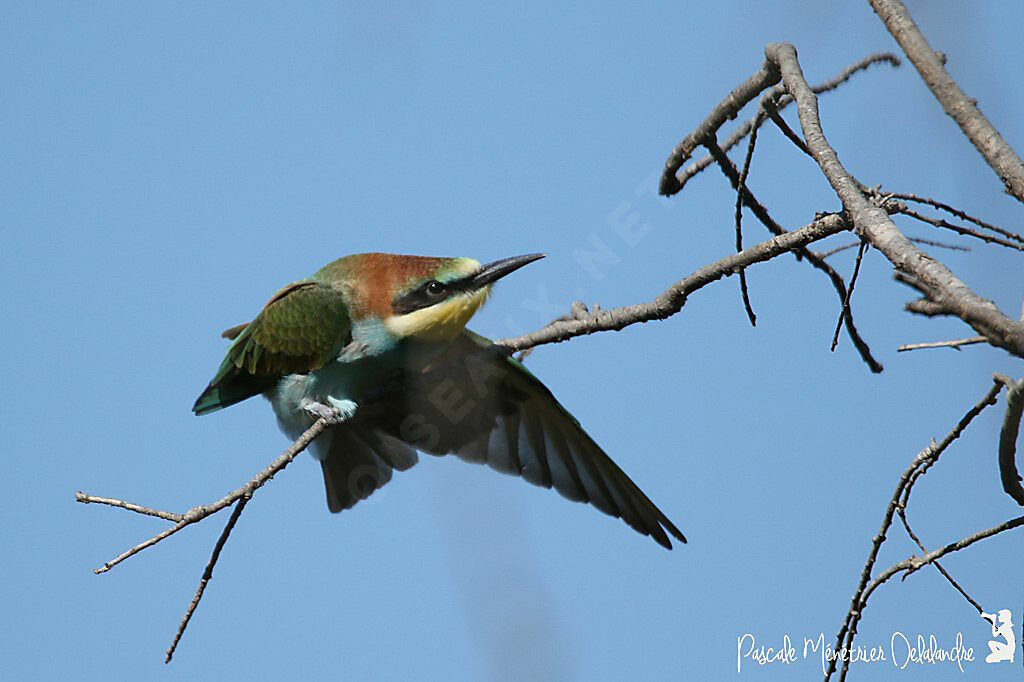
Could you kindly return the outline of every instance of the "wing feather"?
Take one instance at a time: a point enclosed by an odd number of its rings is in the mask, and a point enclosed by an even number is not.
[[[307,373],[323,366],[334,357],[351,338],[351,324],[342,291],[327,284],[309,280],[294,283],[277,292],[251,323],[226,330],[224,336],[234,339],[217,373],[192,408],[197,415],[206,414],[238,402],[271,388],[282,376],[293,373]]]
[[[377,406],[372,424],[424,452],[437,455],[453,454],[469,462],[486,463],[495,470],[519,476],[535,485],[552,488],[572,501],[589,502],[603,512],[623,519],[630,527],[671,549],[669,534],[685,543],[683,534],[589,436],[540,381],[515,360],[489,342],[467,331],[453,342],[447,354],[426,364],[426,369],[406,372],[401,392]]]

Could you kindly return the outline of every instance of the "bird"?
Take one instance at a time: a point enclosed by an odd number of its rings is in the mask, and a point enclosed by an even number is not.
[[[684,535],[598,445],[537,377],[507,349],[465,328],[469,320],[488,298],[495,281],[546,255],[537,253],[505,258],[483,265],[475,259],[367,253],[343,257],[280,289],[250,322],[229,328],[221,335],[232,342],[212,380],[191,408],[196,415],[206,415],[260,394],[269,399],[281,430],[293,441],[321,417],[331,423],[309,448],[322,467],[328,509],[334,513],[351,508],[390,481],[394,471],[406,471],[418,461],[418,451],[437,456],[450,454],[556,491],[569,500],[589,503],[671,550],[670,535],[685,544]]]

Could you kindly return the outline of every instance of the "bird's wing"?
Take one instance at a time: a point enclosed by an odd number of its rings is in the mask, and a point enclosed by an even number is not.
[[[588,502],[607,514],[621,518],[632,528],[671,549],[670,534],[685,543],[683,534],[584,431],[574,417],[560,405],[549,390],[520,363],[484,338],[467,331],[454,341],[448,352],[430,362],[423,371],[406,371],[403,389],[361,406],[353,422],[335,428],[368,429],[436,456],[452,453],[467,461],[486,464],[503,473],[518,475],[533,484],[554,489],[570,500]],[[328,482],[328,499],[332,488]]]
[[[341,291],[326,284],[313,281],[299,281],[280,290],[250,324],[229,329],[224,334],[233,341],[218,371],[192,408],[195,413],[201,415],[226,407],[271,388],[281,376],[292,373],[306,373],[323,366],[350,340],[351,326],[347,308]]]

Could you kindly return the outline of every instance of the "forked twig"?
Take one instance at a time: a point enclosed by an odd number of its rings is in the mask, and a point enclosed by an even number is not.
[[[877,53],[868,56],[848,66],[834,77],[812,87],[815,93],[820,94],[831,92],[847,81],[855,74],[875,64],[887,63],[895,68],[902,63],[896,55],[889,53]],[[681,190],[689,180],[714,163],[714,158],[709,154],[688,165],[685,169],[679,170],[681,163],[685,163],[685,159],[671,171],[676,174],[676,191]],[[721,144],[722,149],[728,152],[764,121],[756,116],[739,125]],[[783,86],[777,84],[767,95],[778,98],[777,110],[780,111],[793,102],[793,98],[787,94]],[[735,116],[742,107],[741,105],[731,116]]]
[[[937,200],[908,193],[890,192],[884,192],[885,196],[927,205],[969,222],[1013,240],[1024,244],[1024,236],[989,223],[945,203]]]
[[[906,576],[910,574],[950,553],[961,550],[979,541],[1024,525],[1024,515],[1006,521],[946,545],[939,549],[918,557],[911,557],[895,564],[884,570],[868,585],[857,607],[862,610],[866,605],[868,599],[875,589],[898,573],[906,571]],[[840,679],[845,679],[845,674],[848,669],[849,661],[845,661]]]
[[[319,418],[283,453],[245,484],[214,503],[193,508],[184,514],[175,514],[156,510],[120,500],[87,495],[79,491],[76,495],[76,500],[83,503],[99,503],[175,522],[174,526],[133,547],[94,571],[98,574],[105,572],[128,558],[174,534],[187,526],[202,520],[235,503],[233,511],[213,550],[192,600],[186,610],[171,644],[166,653],[165,663],[169,663],[213,575],[213,571],[228,538],[242,512],[254,493],[277,473],[282,470],[318,436],[329,426],[341,422],[340,418]]]
[[[1019,251],[1024,251],[1024,242],[1020,243],[986,234],[966,227],[955,225],[943,219],[929,217],[912,210],[904,204],[899,207],[895,212],[912,218],[927,224],[954,232],[961,235],[971,237],[987,243],[995,244]]]
[[[335,422],[322,418],[316,421],[283,453],[246,483],[214,503],[195,507],[180,515],[167,512],[162,512],[119,500],[88,495],[81,492],[76,492],[76,501],[83,503],[95,503],[104,504],[151,516],[155,516],[176,522],[174,526],[131,548],[93,571],[98,574],[105,572],[137,553],[156,544],[186,527],[203,519],[233,504],[244,496],[250,496],[283,469],[317,437],[325,429]]]
[[[935,567],[947,580],[980,614],[984,613],[983,607],[968,594],[940,563],[936,560],[932,563]],[[911,528],[907,519],[905,509],[901,506],[897,508],[897,512],[908,535],[915,543],[924,554],[928,554],[928,550]],[[909,574],[905,574],[904,578]]]
[[[906,508],[913,485],[939,458],[944,451],[956,440],[973,420],[988,406],[994,404],[1002,385],[994,379],[993,384],[980,401],[967,412],[941,442],[932,442],[916,455],[899,480],[885,512],[880,530],[873,539],[872,546],[862,571],[858,585],[851,600],[851,604],[836,638],[835,650],[853,643],[868,595],[869,583],[872,590],[881,582],[871,583],[871,576],[882,545],[885,541],[897,509]],[[836,661],[832,659],[824,679],[829,679],[836,669]],[[845,660],[841,677],[845,677],[849,662]]]

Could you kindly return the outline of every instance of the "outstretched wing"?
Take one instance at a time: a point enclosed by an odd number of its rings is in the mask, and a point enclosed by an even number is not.
[[[321,367],[334,357],[350,339],[351,326],[347,308],[340,290],[328,285],[312,281],[302,281],[287,286],[276,294],[251,323],[227,330],[224,335],[234,339],[217,373],[192,408],[197,415],[206,414],[241,401],[270,388],[284,375],[292,373],[306,373]]]
[[[607,514],[621,518],[632,528],[671,549],[670,534],[685,543],[682,533],[608,456],[543,385],[523,365],[485,339],[467,331],[452,343],[448,351],[428,364],[423,371],[406,371],[403,388],[362,406],[353,421],[334,428],[365,434],[369,431],[434,455],[454,454],[467,461],[486,464],[503,473],[518,475],[533,484],[554,489],[570,500],[588,502]],[[364,497],[387,481],[380,477],[377,483],[348,489]],[[329,501],[344,496],[346,491],[333,490],[327,473],[330,459],[324,462]],[[388,480],[391,468],[408,468],[414,460],[405,467],[385,467]]]

